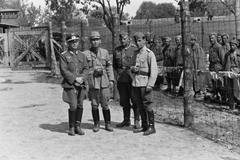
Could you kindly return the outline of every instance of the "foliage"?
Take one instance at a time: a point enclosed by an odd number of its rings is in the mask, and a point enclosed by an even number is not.
[[[175,8],[173,4],[171,3],[161,3],[157,4],[155,11],[155,15],[154,13],[155,18],[167,18],[174,17],[175,12]]]
[[[14,9],[19,9],[19,25],[22,26],[33,26],[39,24],[39,19],[42,18],[41,9],[41,7],[36,7],[32,4],[34,3],[28,4],[26,3],[22,0],[15,1],[10,4],[11,3],[6,3],[6,1],[4,0],[0,0],[1,4],[4,4],[3,7],[5,9],[9,8]]]

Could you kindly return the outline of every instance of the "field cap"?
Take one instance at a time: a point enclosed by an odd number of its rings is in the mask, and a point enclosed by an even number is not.
[[[79,40],[80,38],[80,36],[79,35],[75,33],[70,33],[72,34],[68,34],[66,37],[66,41],[69,42],[75,40]]]
[[[216,38],[217,34],[216,32],[211,32],[209,36],[209,37],[213,35],[214,35]]]
[[[220,36],[224,37],[222,36],[227,36],[225,37],[229,38],[229,35],[226,33],[224,33]]]
[[[92,31],[90,35],[90,39],[100,39],[101,37],[98,31]]]
[[[134,35],[135,40],[136,39],[145,38],[145,35],[141,32],[136,32]]]
[[[239,45],[238,44],[238,42],[234,39],[233,39],[228,43],[233,44]]]
[[[165,41],[171,41],[171,38],[169,37],[165,37]]]
[[[125,36],[129,34],[125,31],[121,31],[119,34],[119,36],[120,38]]]
[[[190,40],[197,40],[197,37],[196,36],[192,34],[190,37]]]

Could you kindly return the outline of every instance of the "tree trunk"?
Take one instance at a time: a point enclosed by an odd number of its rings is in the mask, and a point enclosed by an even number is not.
[[[50,46],[51,56],[51,76],[57,76],[57,63],[55,54],[54,49],[53,39],[52,28],[52,22],[49,22],[49,37],[50,37],[49,39],[50,43],[49,41]]]

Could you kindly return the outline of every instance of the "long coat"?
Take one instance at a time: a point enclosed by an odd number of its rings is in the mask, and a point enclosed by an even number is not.
[[[86,55],[89,67],[89,71],[88,82],[89,88],[94,88],[96,89],[105,88],[109,87],[109,83],[110,81],[114,81],[114,77],[112,63],[110,59],[110,57],[107,50],[102,48],[99,48],[97,54],[94,53],[91,48],[90,49],[83,52]],[[94,75],[94,71],[98,69],[103,69],[103,75],[99,77],[95,76]]]
[[[225,55],[224,50],[223,50],[221,45],[220,44],[216,42],[216,43],[210,46],[209,51],[209,62],[210,62],[209,66],[209,70],[212,71],[219,71],[223,70],[224,56]]]
[[[206,70],[205,53],[202,47],[197,43],[193,44],[195,45],[191,45],[191,50],[193,58],[193,62],[194,72],[193,77],[194,87],[195,91],[204,90],[205,88],[206,83],[205,82],[205,77],[204,73],[200,72],[197,72],[197,70],[204,71]]]

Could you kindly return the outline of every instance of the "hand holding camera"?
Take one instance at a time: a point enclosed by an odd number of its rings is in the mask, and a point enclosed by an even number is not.
[[[137,73],[139,71],[139,67],[135,66],[131,66],[130,70],[131,70],[132,73]]]
[[[77,77],[76,80],[77,84],[78,82],[80,87],[80,83],[81,85],[84,81],[84,78],[82,77]]]

